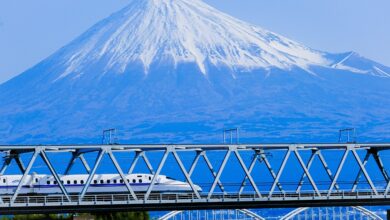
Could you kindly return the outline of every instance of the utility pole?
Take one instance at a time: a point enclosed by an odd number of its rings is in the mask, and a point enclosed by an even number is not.
[[[343,134],[346,134],[347,139],[346,143],[355,143],[357,142],[356,133],[356,129],[354,128],[347,128],[343,129],[340,129],[339,132],[339,141],[337,142],[341,143],[342,142]]]
[[[103,130],[102,139],[102,144],[105,145],[103,144],[109,145],[118,144],[117,142],[116,133],[116,129],[112,128],[113,129],[109,129]]]
[[[236,128],[228,129],[224,129],[223,132],[223,143],[226,144],[227,142],[226,143],[226,139],[228,136],[230,140],[230,144],[233,144],[234,134],[235,136],[236,144],[239,144],[239,129],[238,127]]]

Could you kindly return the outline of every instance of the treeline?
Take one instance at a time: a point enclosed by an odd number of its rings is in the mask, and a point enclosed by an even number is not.
[[[95,220],[114,220],[118,219],[118,220],[122,219],[127,220],[149,220],[150,218],[149,214],[146,212],[117,212],[119,213],[103,214],[94,214]]]
[[[118,212],[114,213],[103,213],[81,214],[33,214],[23,215],[5,216],[1,216],[0,220],[92,220],[90,219],[97,220],[149,220],[150,218],[148,212]]]

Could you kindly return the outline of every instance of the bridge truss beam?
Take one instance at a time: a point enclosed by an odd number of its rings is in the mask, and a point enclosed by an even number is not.
[[[368,219],[377,220],[384,220],[374,212],[371,211],[361,206],[352,206],[351,208],[360,212]],[[294,210],[288,213],[280,219],[283,220],[289,220],[293,219],[300,214],[311,208],[308,207],[303,207]],[[333,213],[333,219],[335,219],[335,213]],[[330,217],[328,216],[324,216],[328,219]],[[349,213],[344,213],[348,216]],[[315,216],[311,216],[312,218]],[[362,215],[361,218],[362,220]],[[340,211],[341,213],[341,210]],[[341,219],[341,216],[340,217]]]

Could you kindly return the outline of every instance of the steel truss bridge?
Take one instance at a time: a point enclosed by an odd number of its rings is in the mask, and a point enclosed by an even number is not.
[[[86,145],[52,146],[0,146],[0,151],[4,156],[3,165],[0,171],[0,175],[6,175],[10,171],[19,169],[23,176],[13,195],[0,195],[0,213],[29,213],[76,212],[147,210],[241,209],[256,208],[334,206],[390,205],[390,181],[388,173],[389,168],[390,144],[234,144],[212,145],[173,145]],[[128,193],[120,194],[94,194],[87,192],[94,177],[101,167],[107,167],[109,162],[127,186]],[[28,175],[34,172],[42,172],[36,167],[44,165],[48,171],[40,174],[52,174],[62,193],[50,195],[20,195],[20,191]],[[194,191],[188,193],[158,193],[153,190],[158,175],[163,175],[165,171],[179,175],[180,180],[188,183]],[[61,182],[61,176],[70,173],[77,160],[82,165],[89,176],[82,189],[78,194],[68,194],[66,185]],[[134,192],[130,183],[126,181],[125,175],[133,173],[142,161],[147,169],[153,176],[151,183],[146,191],[142,193]],[[195,185],[201,186],[203,191],[195,191]],[[206,175],[211,176],[209,180],[204,179]],[[81,172],[78,168],[77,173]]]
[[[248,219],[252,220],[254,219],[258,220],[273,219],[287,220],[302,219],[319,219],[317,220],[325,219],[327,220],[332,219],[336,220],[337,219],[360,219],[379,220],[383,220],[383,218],[374,212],[367,209],[363,207],[357,206],[351,207],[328,207],[320,208],[322,207],[312,208],[305,207],[295,209],[285,214],[278,213],[277,217],[269,214],[266,216],[261,216],[263,215],[257,211],[253,211],[246,209],[222,210],[199,210],[177,211],[173,211],[166,214],[157,219],[161,220],[165,220],[188,219],[192,220],[203,219],[226,219],[230,220],[237,219],[244,220]]]

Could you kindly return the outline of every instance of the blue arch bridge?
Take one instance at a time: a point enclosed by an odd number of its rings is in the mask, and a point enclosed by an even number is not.
[[[248,214],[252,208],[268,208],[345,206],[358,207],[390,204],[390,186],[389,171],[390,144],[232,144],[210,145],[100,145],[0,146],[0,151],[3,155],[3,162],[0,172],[0,179],[19,173],[20,179],[15,186],[0,184],[2,188],[13,188],[7,193],[0,194],[0,213],[6,214],[19,213],[57,213],[140,210],[176,210],[176,214],[183,210],[222,209],[241,209]],[[126,190],[119,193],[114,191],[101,193],[92,191],[95,177],[103,173],[115,173]],[[28,183],[30,177],[49,174],[54,180],[55,185],[59,190],[55,193],[24,193],[25,188],[34,187],[34,183]],[[169,175],[187,184],[189,190],[183,193],[174,191],[164,192],[155,190],[158,186],[158,178],[162,175]],[[149,172],[150,180],[142,191],[136,191],[133,183],[127,180],[128,174],[141,173]],[[78,192],[70,191],[70,186],[63,180],[69,174],[82,174],[87,177],[82,183]]]

